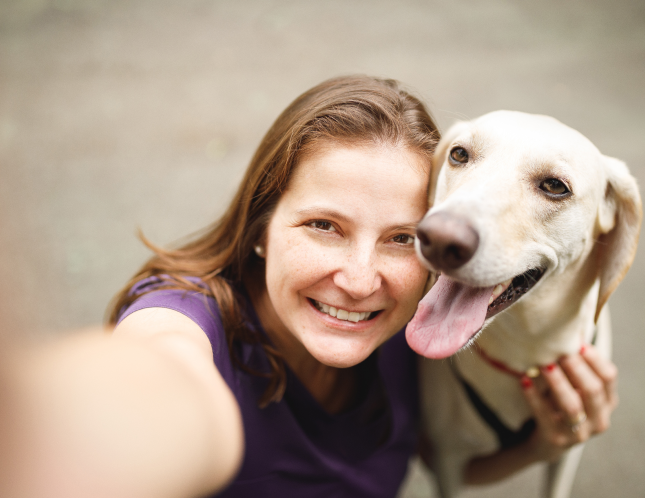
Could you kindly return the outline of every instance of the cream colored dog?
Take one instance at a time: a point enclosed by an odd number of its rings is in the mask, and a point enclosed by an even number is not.
[[[433,164],[434,203],[418,229],[417,251],[429,268],[442,274],[422,302],[407,330],[408,344],[424,357],[436,359],[421,361],[425,433],[433,445],[435,465],[442,495],[449,498],[459,490],[464,464],[474,456],[492,453],[530,432],[531,413],[517,377],[557,360],[560,356],[577,352],[583,343],[593,342],[607,358],[611,353],[610,325],[605,303],[624,276],[634,259],[642,213],[639,191],[624,162],[602,155],[589,140],[551,117],[498,110],[473,121],[455,124],[440,141]],[[546,496],[561,498],[568,496],[581,450],[580,444],[550,468]],[[435,360],[455,354],[449,361]]]

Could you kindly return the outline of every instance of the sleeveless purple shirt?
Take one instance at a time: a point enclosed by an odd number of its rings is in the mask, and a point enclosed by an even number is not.
[[[395,497],[406,472],[409,458],[415,452],[417,443],[417,376],[415,355],[407,345],[402,330],[359,366],[360,394],[356,406],[341,414],[329,415],[316,401],[291,371],[287,370],[287,387],[283,400],[260,410],[258,401],[267,384],[267,379],[244,372],[235,366],[231,360],[217,305],[214,300],[197,293],[180,290],[156,290],[140,297],[120,314],[119,321],[135,311],[152,307],[168,308],[182,313],[199,325],[212,344],[214,363],[237,399],[243,417],[245,448],[243,464],[235,480],[216,496],[229,498],[292,497],[323,498]],[[257,370],[268,371],[268,362],[260,345],[239,344],[238,355],[245,364]],[[146,279],[134,286],[132,293],[148,292],[159,280]],[[261,332],[261,327],[249,302],[247,306],[248,325]]]

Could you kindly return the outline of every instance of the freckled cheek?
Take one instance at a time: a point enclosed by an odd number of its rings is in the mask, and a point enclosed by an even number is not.
[[[271,246],[272,253],[268,257],[267,278],[278,277],[283,283],[290,282],[289,286],[294,286],[299,290],[313,285],[333,272],[335,258],[334,253],[327,248],[308,240],[298,237],[283,237],[281,241]]]
[[[390,286],[396,298],[402,301],[402,304],[416,308],[416,306],[422,295],[429,274],[414,255],[390,266],[388,270]]]

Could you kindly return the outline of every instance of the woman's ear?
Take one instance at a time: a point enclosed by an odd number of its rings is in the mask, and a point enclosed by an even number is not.
[[[634,260],[637,246],[642,218],[642,204],[637,184],[624,162],[614,158],[602,156],[601,160],[606,171],[607,181],[604,198],[599,207],[597,218],[599,236],[597,241],[598,251],[598,265],[600,282],[599,295],[595,317],[596,322],[602,308],[625,275]]]
[[[262,244],[258,244],[254,245],[254,251],[258,257],[263,258],[265,258],[266,254],[265,250],[265,246]]]
[[[442,137],[434,153],[431,166],[429,190],[429,205],[430,207],[434,205],[438,176],[442,166],[444,164],[448,150],[455,138],[467,129],[470,123],[465,121],[458,121],[450,127],[446,133]]]

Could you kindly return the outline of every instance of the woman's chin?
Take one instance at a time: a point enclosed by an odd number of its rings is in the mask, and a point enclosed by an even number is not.
[[[367,359],[370,355],[381,343],[364,338],[358,339],[335,338],[330,340],[320,341],[313,341],[313,343],[305,344],[308,351],[316,360],[325,365],[337,368],[348,368],[356,365]]]

